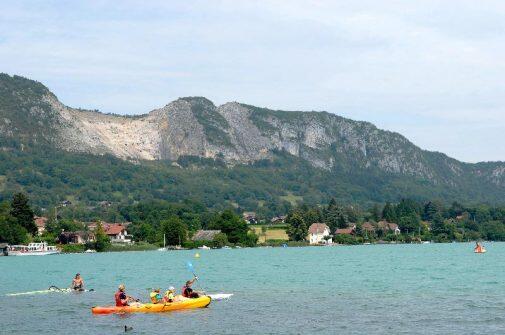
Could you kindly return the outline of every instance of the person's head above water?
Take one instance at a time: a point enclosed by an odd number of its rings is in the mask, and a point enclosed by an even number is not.
[[[193,283],[191,282],[193,281],[189,280],[187,281],[186,282],[186,286],[189,286]]]
[[[124,291],[125,289],[125,285],[124,284],[120,284],[118,288],[120,291]]]
[[[176,290],[175,289],[173,286],[171,286],[167,289],[172,292]]]
[[[77,273],[75,276],[76,280],[77,279],[80,277],[80,273]]]

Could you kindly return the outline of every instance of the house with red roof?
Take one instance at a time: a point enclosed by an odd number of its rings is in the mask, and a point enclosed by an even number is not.
[[[387,221],[384,220],[377,223],[378,230],[379,229],[380,229],[384,231],[384,233],[392,233],[395,235],[399,235],[401,232],[398,225],[395,223],[391,223]]]
[[[351,227],[352,228],[342,228],[336,229],[335,234],[336,235],[354,235],[355,233],[355,228]]]
[[[131,235],[130,237],[126,229],[126,225],[122,224],[118,224],[102,223],[105,232],[109,237],[111,241],[111,243],[117,243],[121,244],[122,243],[128,244],[132,243]]]
[[[326,224],[322,223],[313,223],[309,228],[308,235],[309,243],[313,245],[322,244],[331,244],[332,242],[331,234],[330,229]]]
[[[46,225],[48,220],[48,218],[35,216],[34,218],[34,222],[37,228],[37,232],[39,236],[43,234],[44,233],[46,229]]]

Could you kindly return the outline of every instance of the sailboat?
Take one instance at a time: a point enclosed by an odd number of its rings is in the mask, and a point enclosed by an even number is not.
[[[164,251],[168,250],[166,248],[166,236],[164,233],[163,238],[163,243],[164,241],[163,246],[163,248],[159,248],[156,250],[160,251]]]

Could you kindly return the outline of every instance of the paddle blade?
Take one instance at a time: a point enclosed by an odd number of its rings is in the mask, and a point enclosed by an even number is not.
[[[194,268],[192,263],[191,263],[189,260],[186,264],[188,271],[192,272],[192,273],[194,272]]]

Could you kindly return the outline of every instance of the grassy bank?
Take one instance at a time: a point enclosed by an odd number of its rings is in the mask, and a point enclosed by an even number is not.
[[[109,246],[106,250],[107,251],[112,252],[133,251],[140,251],[157,250],[159,247],[156,245],[143,242],[137,242],[137,243],[129,245],[124,245],[114,244]]]

